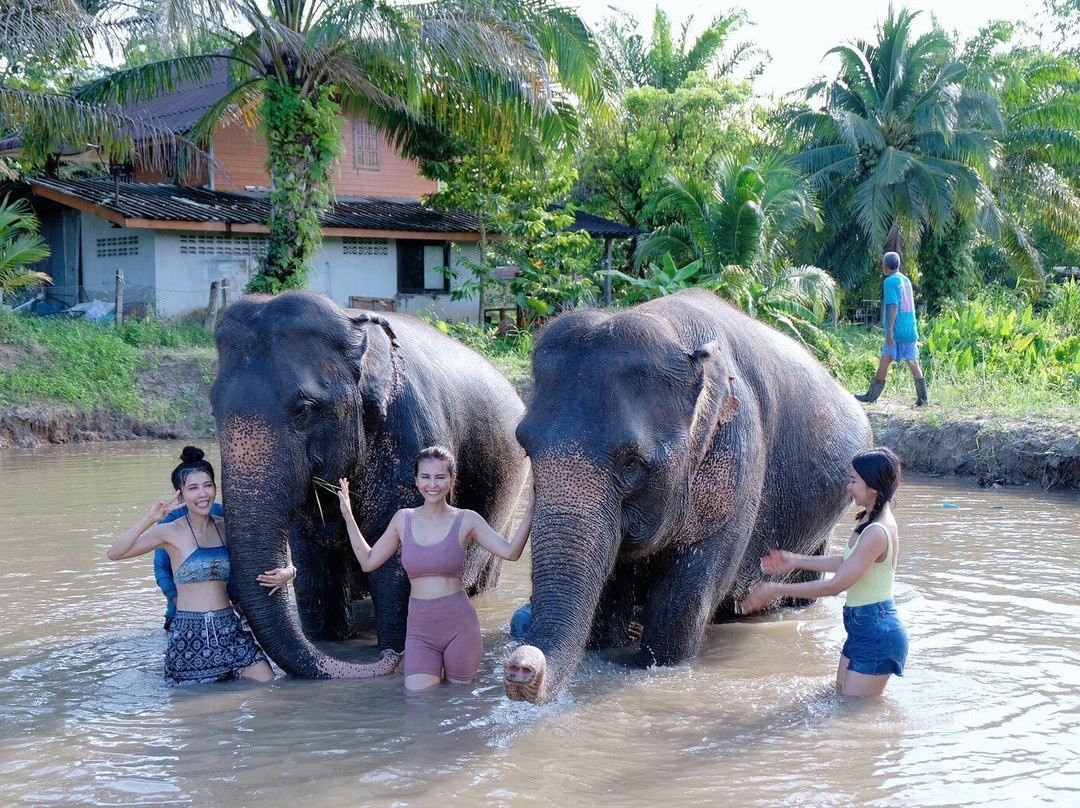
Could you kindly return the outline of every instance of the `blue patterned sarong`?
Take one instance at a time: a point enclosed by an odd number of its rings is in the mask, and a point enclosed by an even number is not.
[[[234,610],[230,607],[210,612],[177,611],[171,625],[165,659],[165,678],[173,684],[207,683],[239,678],[246,667],[266,658],[248,629],[243,625]]]

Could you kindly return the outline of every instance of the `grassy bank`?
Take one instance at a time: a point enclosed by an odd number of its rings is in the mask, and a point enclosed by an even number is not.
[[[211,426],[206,414],[205,389],[212,379],[215,356],[212,335],[196,322],[164,324],[150,319],[125,324],[119,329],[114,324],[62,319],[45,319],[0,312],[0,408],[23,407],[65,407],[179,428],[188,423],[193,429],[208,431]]]
[[[911,376],[903,366],[893,366],[882,398],[869,408],[872,417],[893,414],[932,428],[963,420],[979,419],[1000,431],[1010,424],[1038,422],[1041,427],[1068,426],[1075,430],[1080,414],[1080,290],[1075,283],[1062,286],[1040,311],[1000,291],[949,309],[931,321],[919,322],[923,337],[923,360],[933,406],[915,411]],[[31,318],[0,312],[0,410],[67,407],[152,424],[180,435],[205,435],[213,429],[206,395],[216,370],[212,336],[197,322],[163,324],[149,319],[120,327],[74,320]],[[825,331],[812,348],[845,389],[864,392],[876,367],[881,343],[881,328],[845,325]],[[528,386],[532,334],[526,333],[501,339],[471,326],[436,323],[438,328],[487,356],[520,391]]]

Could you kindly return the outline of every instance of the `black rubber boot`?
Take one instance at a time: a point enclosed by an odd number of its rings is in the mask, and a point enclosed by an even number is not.
[[[915,404],[916,407],[924,406],[928,405],[928,395],[925,378],[915,380],[915,385],[917,393],[917,398]]]
[[[864,394],[855,394],[855,397],[858,401],[866,403],[872,403],[876,401],[884,389],[885,383],[874,378],[871,382],[868,391]]]

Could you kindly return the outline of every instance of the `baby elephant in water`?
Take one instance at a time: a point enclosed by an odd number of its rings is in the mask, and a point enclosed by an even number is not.
[[[831,529],[851,501],[845,485],[850,457],[871,444],[871,429],[862,409],[801,346],[702,290],[689,290],[618,313],[583,311],[562,315],[543,329],[533,353],[534,394],[516,434],[532,461],[537,496],[533,530],[531,643],[518,648],[505,665],[505,688],[509,698],[543,703],[557,696],[587,648],[625,644],[635,605],[642,606],[643,635],[636,663],[670,665],[693,657],[717,608],[731,609],[760,576],[759,559],[773,547],[806,554],[823,553]]]

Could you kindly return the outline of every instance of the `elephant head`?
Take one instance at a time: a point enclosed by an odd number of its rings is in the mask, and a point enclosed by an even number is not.
[[[709,450],[717,445],[718,431],[740,411],[727,358],[718,345],[703,338],[689,343],[670,323],[638,310],[615,315],[584,311],[564,315],[547,326],[536,343],[533,357],[534,393],[516,435],[531,459],[536,491],[536,507],[532,533],[532,645],[517,649],[505,669],[508,696],[543,703],[558,693],[584,654],[602,596],[618,581],[617,569],[630,568],[673,547],[693,544],[730,515],[735,503],[731,492],[734,464],[729,457]],[[693,495],[696,483],[706,473],[718,495],[703,503]]]
[[[306,542],[297,561],[299,593],[302,578],[334,582],[312,596],[337,601],[337,613],[349,607],[349,575],[322,576],[325,565],[354,565],[333,494],[322,491],[312,481],[351,477],[357,490],[377,499],[386,488],[366,485],[372,472],[366,454],[371,433],[384,418],[394,386],[399,383],[395,367],[393,330],[383,318],[361,313],[348,313],[321,296],[304,292],[288,292],[276,297],[247,296],[228,308],[216,332],[220,368],[211,395],[221,448],[223,493],[229,549],[240,603],[263,649],[289,674],[309,678],[371,676],[371,667],[342,662],[324,655],[307,640],[282,591],[270,598],[256,582],[257,573],[284,564],[291,533],[294,553],[298,551],[296,536],[302,532]],[[393,496],[383,494],[384,502],[366,502],[362,528],[381,530],[398,505]],[[392,571],[386,585],[400,591]],[[393,481],[396,469],[382,470]]]

